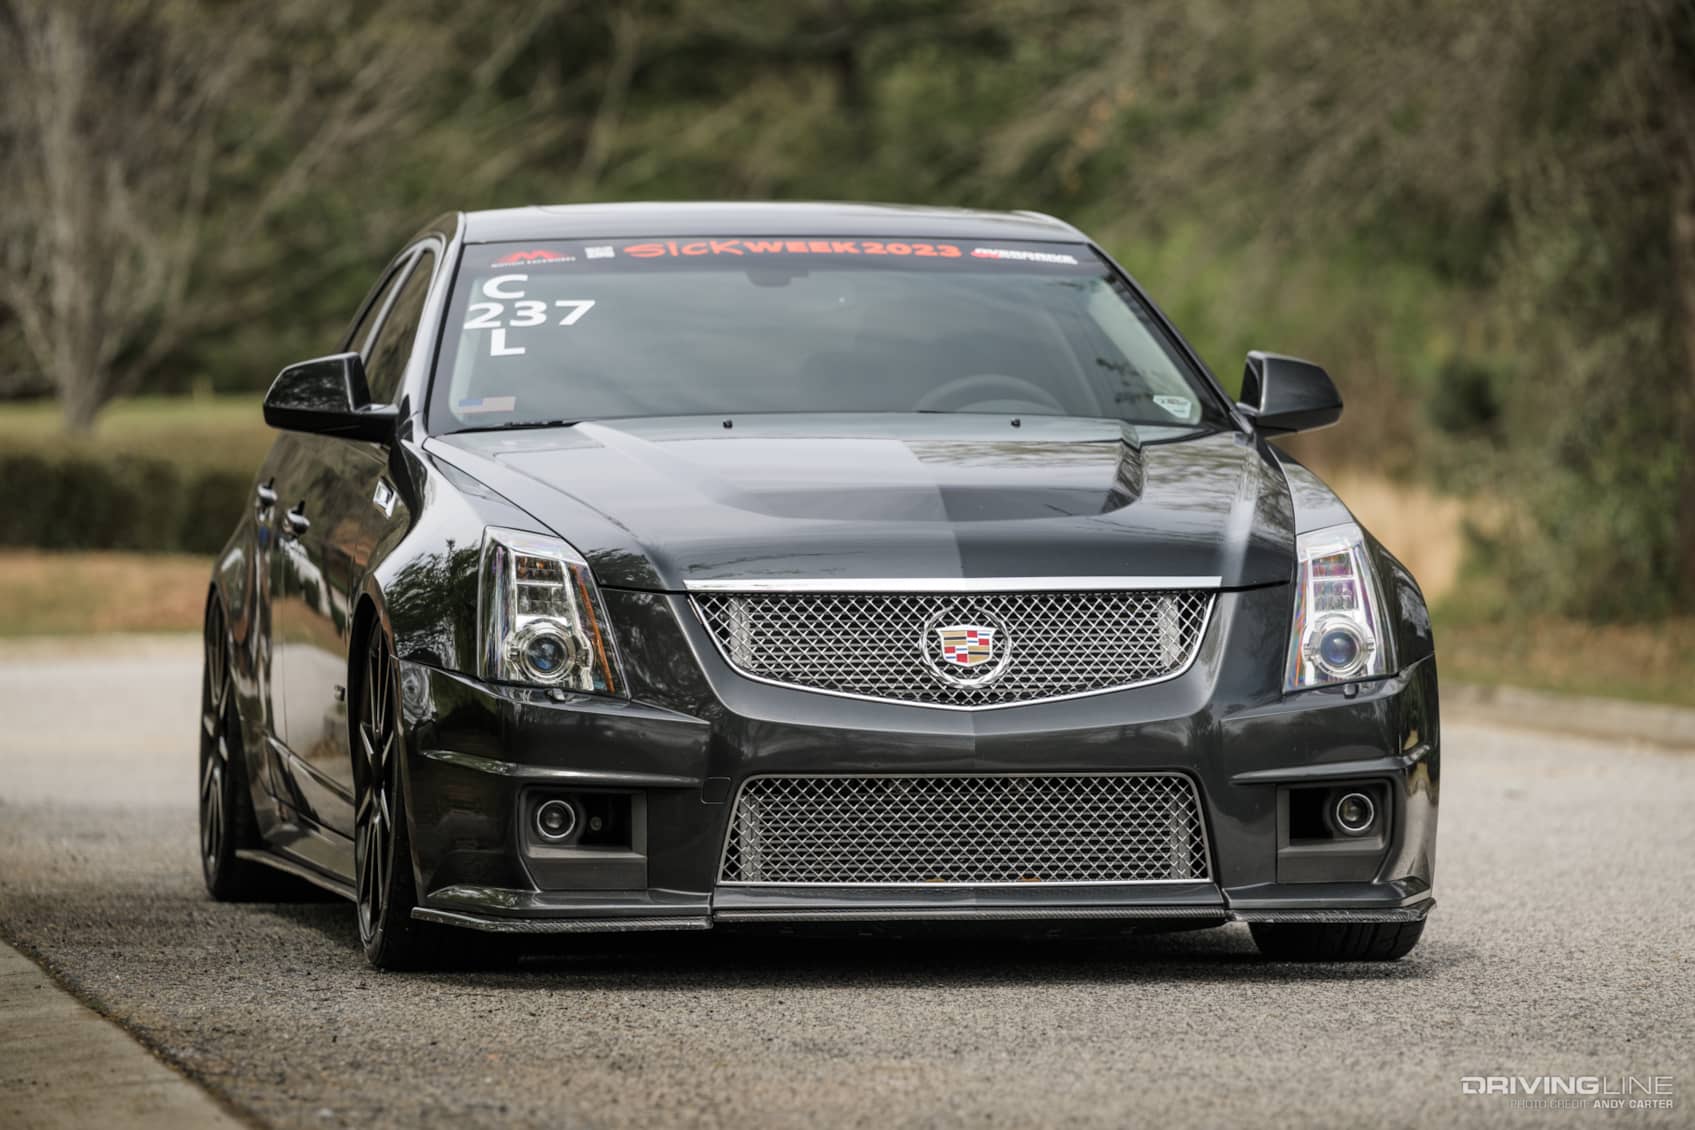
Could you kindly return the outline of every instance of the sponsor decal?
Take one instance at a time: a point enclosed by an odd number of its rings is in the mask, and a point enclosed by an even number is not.
[[[529,265],[562,262],[574,262],[576,257],[568,253],[550,249],[532,249],[513,252],[493,261],[493,266]]]
[[[849,239],[770,239],[728,238],[715,239],[651,241],[627,245],[621,249],[623,255],[637,259],[702,257],[707,256],[742,257],[776,255],[841,255],[930,258],[961,258],[964,252],[955,244]]]
[[[1172,395],[1155,395],[1152,399],[1156,405],[1175,417],[1186,420],[1190,414],[1194,403],[1189,398]]]
[[[516,396],[492,396],[479,398],[463,399],[457,402],[455,406],[456,413],[463,416],[487,413],[506,413],[515,411],[516,403]]]
[[[374,507],[380,511],[385,517],[392,517],[397,498],[397,493],[394,487],[385,480],[379,479],[376,483],[372,499]]]
[[[649,240],[616,245],[597,245],[582,248],[576,253],[548,248],[533,248],[510,252],[491,262],[493,267],[517,267],[576,262],[580,256],[589,260],[609,260],[621,257],[639,259],[734,258],[823,255],[873,257],[960,259],[967,256],[984,260],[1077,266],[1079,259],[1068,253],[997,247],[975,247],[968,252],[958,244],[927,241],[879,240],[872,239],[766,238],[733,237]]]
[[[972,249],[971,254],[974,258],[998,260],[1058,264],[1065,265],[1077,265],[1078,261],[1074,256],[1066,253],[1043,252],[1019,249],[978,247]]]

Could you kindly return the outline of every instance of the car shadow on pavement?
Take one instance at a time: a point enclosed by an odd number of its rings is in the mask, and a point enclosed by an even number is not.
[[[310,929],[324,941],[363,963],[364,957],[358,934],[354,907],[352,903],[337,895],[321,892],[322,896],[308,901],[294,901],[283,903],[249,903],[252,909],[274,917],[293,926]]]
[[[579,988],[600,982],[625,987],[638,980],[656,986],[685,984],[756,988],[858,985],[868,987],[1001,985],[1027,983],[1202,980],[1255,981],[1413,980],[1427,973],[1420,962],[1341,964],[1272,963],[1258,955],[1244,926],[1181,933],[1082,938],[948,936],[835,938],[792,936],[685,935],[583,940],[532,948],[516,972],[566,980]]]
[[[574,988],[746,988],[974,986],[1155,981],[1293,982],[1408,981],[1432,976],[1458,955],[1427,946],[1399,962],[1317,963],[1270,962],[1258,954],[1245,927],[1234,925],[1182,932],[1060,937],[987,936],[960,930],[925,931],[917,936],[836,936],[738,932],[569,935],[522,939],[454,930],[437,931],[443,947],[438,968],[410,976],[473,980],[479,984],[534,988],[562,982]],[[266,905],[257,909],[313,931],[348,956],[358,974],[366,971],[351,905],[336,899],[330,903]]]

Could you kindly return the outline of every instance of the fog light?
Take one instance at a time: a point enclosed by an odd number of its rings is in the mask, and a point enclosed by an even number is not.
[[[577,822],[577,815],[574,806],[564,800],[554,799],[543,802],[537,809],[535,818],[537,831],[543,839],[552,842],[557,842],[568,838],[575,829]]]
[[[1336,803],[1333,812],[1336,827],[1347,836],[1363,836],[1373,828],[1376,816],[1375,806],[1370,797],[1362,793],[1354,792],[1343,795]]]

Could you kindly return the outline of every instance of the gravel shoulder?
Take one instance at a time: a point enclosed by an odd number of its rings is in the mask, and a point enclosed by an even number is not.
[[[347,904],[220,905],[203,896],[195,862],[192,745],[196,656],[192,643],[142,653],[0,654],[0,933],[84,999],[256,1123],[279,1126],[928,1126],[1240,1123],[1274,1126],[1581,1124],[1601,1112],[1531,1110],[1506,1097],[1462,1095],[1462,1075],[1672,1075],[1676,1109],[1613,1112],[1636,1126],[1695,1122],[1695,919],[1683,875],[1695,854],[1695,757],[1658,748],[1451,723],[1446,728],[1437,912],[1413,956],[1388,966],[1290,966],[1261,961],[1240,925],[1187,934],[1085,942],[832,941],[704,935],[573,938],[512,968],[479,973],[383,976],[364,966]]]

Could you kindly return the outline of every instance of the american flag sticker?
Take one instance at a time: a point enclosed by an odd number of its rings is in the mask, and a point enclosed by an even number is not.
[[[972,625],[955,625],[935,628],[944,661],[965,668],[977,666],[990,661],[994,654],[995,628]]]
[[[459,400],[454,407],[458,415],[472,415],[486,413],[501,413],[514,411],[516,406],[516,398],[512,396],[494,396]]]

